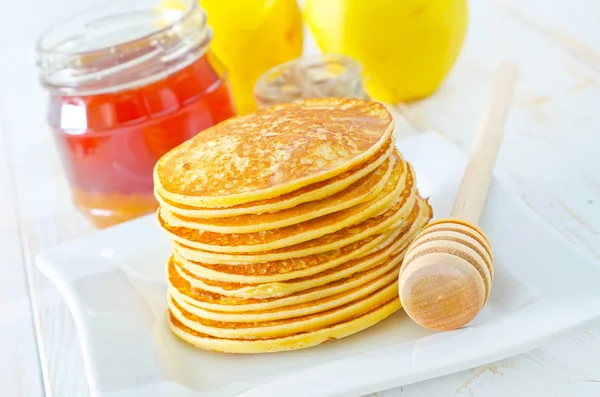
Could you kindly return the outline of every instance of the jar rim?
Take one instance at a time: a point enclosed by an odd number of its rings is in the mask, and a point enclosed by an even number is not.
[[[107,3],[79,12],[52,25],[40,36],[36,43],[37,63],[41,73],[42,84],[48,88],[68,93],[111,91],[159,78],[167,72],[171,73],[194,61],[205,52],[212,37],[212,30],[208,27],[205,13],[196,0],[178,0],[177,7],[160,7],[161,1],[153,0],[114,0]]]

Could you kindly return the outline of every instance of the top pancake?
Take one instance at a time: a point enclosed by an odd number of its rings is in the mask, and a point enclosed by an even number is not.
[[[400,167],[404,168],[404,163],[400,158],[399,154],[396,150],[385,163],[371,173],[344,190],[321,200],[311,201],[282,211],[259,214],[251,214],[234,217],[217,218],[209,219],[186,217],[174,213],[167,207],[161,205],[163,219],[171,225],[193,228],[220,233],[249,233],[281,228],[309,220],[348,208],[371,200],[378,196],[385,186],[397,164],[400,163]]]
[[[169,236],[178,242],[203,250],[215,252],[262,252],[294,245],[330,234],[368,219],[393,207],[400,198],[414,195],[413,175],[411,170],[399,162],[383,189],[377,197],[365,203],[359,204],[349,208],[300,223],[276,229],[250,233],[220,233],[204,231],[198,229],[172,225],[164,217],[164,208],[159,209],[158,214],[159,223]]]
[[[394,139],[392,138],[370,159],[366,162],[345,172],[327,180],[312,184],[280,196],[227,207],[217,208],[198,207],[180,204],[164,198],[157,191],[155,195],[160,205],[168,208],[171,212],[182,216],[208,219],[234,217],[251,214],[261,214],[285,210],[308,202],[320,200],[342,191],[374,171],[384,163],[395,149]]]
[[[383,104],[357,99],[335,98],[317,98],[279,105],[247,115],[232,118],[202,132],[195,137],[170,151],[159,160],[153,172],[157,195],[180,204],[213,208],[231,206],[275,197],[336,176],[350,169],[366,162],[378,152],[390,138],[394,124],[393,118]]]

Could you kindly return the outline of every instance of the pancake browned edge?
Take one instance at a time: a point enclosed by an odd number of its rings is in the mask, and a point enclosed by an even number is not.
[[[368,161],[337,176],[302,188],[280,196],[227,207],[217,208],[199,207],[180,204],[162,197],[159,192],[155,190],[155,195],[159,203],[167,207],[174,213],[183,216],[211,219],[212,218],[222,218],[250,214],[258,214],[285,210],[307,202],[318,200],[340,192],[375,170],[384,163],[395,149],[394,139],[392,138]]]
[[[319,344],[326,340],[337,339],[347,336],[374,324],[400,308],[400,303],[397,297],[397,275],[405,250],[390,256],[387,267],[391,267],[394,277],[380,288],[362,295],[357,299],[319,312],[267,321],[239,322],[231,322],[207,319],[192,313],[177,303],[173,298],[169,296],[169,306],[172,329],[180,338],[205,349],[237,353],[254,353],[294,349]]]
[[[378,306],[382,303],[398,296],[397,281],[395,280],[385,286],[358,299],[320,312],[300,316],[257,322],[231,322],[209,319],[198,316],[184,309],[172,297],[168,301],[169,310],[184,324],[195,331],[226,339],[258,339],[278,337],[282,337],[323,328],[341,321],[355,317]]]
[[[408,246],[423,224],[430,218],[427,216],[413,225],[408,224],[404,227],[410,230],[409,234],[397,233],[396,243],[389,247],[393,250],[385,254],[386,260],[374,262],[369,267],[352,271],[353,264],[344,265],[323,274],[335,275],[341,272],[343,277],[335,276],[327,284],[292,293],[282,297],[269,296],[242,298],[213,293],[194,286],[177,270],[172,260],[169,266],[168,286],[170,295],[178,305],[187,311],[205,319],[230,322],[262,322],[302,316],[328,310],[359,299],[385,286],[397,281],[400,265]],[[429,208],[424,201],[422,211],[425,215],[431,213]],[[397,286],[393,288],[393,293],[397,294]],[[350,268],[351,272],[343,274]]]
[[[226,279],[216,280],[202,277],[189,268],[184,267],[182,263],[183,259],[175,253],[173,259],[177,272],[195,288],[226,295],[245,297],[271,297],[282,296],[319,286],[343,278],[360,271],[371,268],[387,260],[392,254],[412,240],[429,219],[427,216],[421,215],[419,206],[417,203],[412,212],[399,229],[394,232],[387,245],[375,247],[375,249],[365,255],[355,259],[345,261],[339,264],[308,276],[292,278],[284,281],[259,283],[235,282]]]
[[[414,180],[412,167],[408,166],[409,172],[404,191],[396,199],[388,210],[361,222],[344,228],[335,232],[326,234],[320,237],[289,246],[268,251],[244,253],[228,253],[200,250],[193,241],[188,239],[188,235],[197,236],[197,232],[192,229],[171,227],[158,216],[160,225],[171,239],[176,250],[183,256],[188,259],[207,263],[222,264],[247,262],[251,263],[264,262],[302,257],[337,249],[370,236],[383,233],[398,222],[402,221],[411,211],[417,198],[416,188]]]
[[[317,345],[324,342],[345,337],[376,324],[400,308],[400,303],[397,297],[397,276],[407,247],[412,239],[395,253],[389,257],[388,262],[353,274],[349,277],[287,297],[265,300],[272,302],[283,299],[289,304],[272,309],[252,311],[252,307],[265,301],[260,299],[236,299],[241,312],[230,314],[214,310],[207,316],[206,310],[194,305],[199,301],[181,300],[183,294],[177,295],[170,289],[169,305],[170,309],[170,326],[175,335],[187,342],[203,349],[231,353],[259,353],[292,350]],[[216,295],[191,288],[188,283],[188,293],[196,297],[204,295]],[[325,296],[318,299],[312,299],[302,305],[303,295],[318,297],[318,290],[325,292]],[[419,199],[418,203],[423,205],[428,221],[431,211],[426,202]],[[417,225],[414,231],[415,236],[422,225]],[[319,312],[312,311],[314,306],[323,310]],[[354,294],[351,302],[347,296]],[[406,218],[407,224],[411,224],[410,220]],[[181,277],[174,271],[175,277]],[[205,314],[201,318],[198,314]]]
[[[412,169],[399,164],[393,171],[390,178],[379,195],[370,201],[349,208],[295,224],[272,230],[249,233],[220,233],[205,231],[190,227],[179,226],[170,223],[174,220],[177,224],[177,217],[169,217],[169,213],[162,208],[158,211],[159,221],[162,227],[176,240],[204,250],[216,252],[256,252],[269,251],[309,241],[359,223],[387,210],[394,206],[396,199],[413,196],[416,189]]]
[[[321,329],[280,338],[269,338],[253,340],[237,339],[227,339],[217,338],[195,331],[184,325],[170,312],[169,325],[174,334],[186,342],[205,350],[230,353],[264,353],[302,349],[351,335],[367,328],[381,321],[401,308],[399,298],[394,298],[359,316]]]
[[[310,256],[269,262],[255,263],[220,264],[209,264],[188,259],[175,250],[175,254],[183,269],[197,277],[212,280],[251,284],[259,284],[279,282],[297,279],[314,275],[348,262],[365,257],[375,252],[387,249],[398,239],[409,239],[415,231],[419,231],[431,218],[430,208],[423,201],[417,201],[411,212],[399,225],[395,225],[380,235],[372,236],[331,251]]]
[[[277,229],[297,224],[350,208],[376,199],[389,183],[395,184],[396,176],[405,177],[405,169],[406,165],[396,149],[382,165],[344,190],[322,199],[308,202],[283,210],[258,214],[251,214],[220,218],[204,218],[181,216],[166,206],[161,206],[161,215],[166,222],[171,225],[192,228],[200,230],[226,234],[259,232],[268,230]]]

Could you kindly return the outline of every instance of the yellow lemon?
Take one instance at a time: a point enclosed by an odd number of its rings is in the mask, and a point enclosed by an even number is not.
[[[207,11],[208,23],[214,30],[214,37],[211,48],[215,55],[224,65],[228,73],[228,77],[237,111],[242,114],[255,110],[257,106],[253,96],[253,88],[260,75],[272,67],[301,55],[303,42],[302,31],[302,17],[296,0],[201,0],[201,6]]]
[[[302,30],[302,18],[297,0],[200,0],[200,4],[207,13],[208,23],[215,33],[211,45],[211,52],[226,70],[237,113],[249,113],[257,108],[253,95],[254,86],[259,77],[266,71],[272,67],[300,56],[302,52],[303,41]],[[160,4],[164,8],[181,9],[183,5],[182,0],[165,0]]]
[[[327,53],[340,53],[353,57],[363,64],[366,89],[373,98],[386,102],[393,103],[422,98],[433,92],[448,74],[460,51],[467,28],[467,0],[305,0],[304,16],[321,50]]]

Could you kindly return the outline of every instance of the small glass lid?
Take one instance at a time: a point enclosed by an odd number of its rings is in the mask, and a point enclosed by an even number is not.
[[[362,67],[358,62],[349,57],[335,54],[325,54],[316,56],[299,58],[279,65],[265,72],[256,83],[254,94],[259,106],[266,107],[279,103],[290,102],[300,98],[323,97],[343,97],[368,98],[361,83]]]

